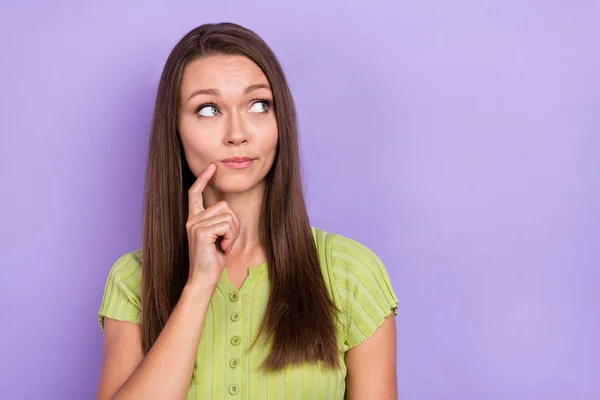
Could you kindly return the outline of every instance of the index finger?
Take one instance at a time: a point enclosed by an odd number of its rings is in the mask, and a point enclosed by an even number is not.
[[[188,202],[189,206],[188,215],[188,220],[198,214],[204,210],[202,193],[206,186],[208,182],[213,175],[216,170],[216,164],[210,164],[198,177],[194,183],[191,187],[188,192]]]

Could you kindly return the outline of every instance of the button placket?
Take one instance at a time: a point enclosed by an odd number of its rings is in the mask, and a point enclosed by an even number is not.
[[[233,397],[238,395],[240,391],[241,377],[241,370],[240,366],[243,346],[242,347],[241,325],[240,294],[238,291],[234,291],[229,294],[229,300],[226,312],[228,316],[227,321],[228,327],[227,331],[230,333],[229,344],[229,349],[228,353],[229,357],[227,361],[229,365],[228,382],[226,382],[228,389],[228,393]]]

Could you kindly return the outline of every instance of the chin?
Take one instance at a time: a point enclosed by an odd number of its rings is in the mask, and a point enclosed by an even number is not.
[[[218,191],[222,193],[240,193],[248,191],[254,188],[258,183],[253,180],[251,181],[247,179],[238,179],[240,180],[230,178],[226,184],[220,180],[213,182],[213,187]]]

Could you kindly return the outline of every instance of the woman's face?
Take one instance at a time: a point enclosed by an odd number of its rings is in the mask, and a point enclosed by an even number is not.
[[[191,61],[184,69],[179,94],[179,108],[178,127],[186,158],[192,172],[197,176],[211,163],[216,163],[217,169],[210,183],[218,191],[223,193],[242,192],[250,189],[261,183],[273,164],[277,146],[278,135],[276,118],[272,104],[273,96],[267,78],[259,67],[252,61],[244,56],[234,55],[216,55]],[[233,157],[248,157],[254,159],[250,164],[228,163],[225,160]]]

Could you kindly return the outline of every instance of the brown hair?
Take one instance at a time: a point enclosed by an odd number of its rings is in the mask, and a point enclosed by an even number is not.
[[[260,67],[271,85],[278,130],[278,147],[273,165],[266,177],[265,194],[261,210],[260,223],[261,242],[265,245],[270,283],[270,292],[266,312],[258,336],[264,332],[271,343],[270,352],[263,365],[266,370],[279,370],[287,365],[321,361],[329,367],[339,367],[335,321],[337,309],[328,295],[308,217],[303,193],[295,106],[283,71],[275,55],[263,40],[252,31],[233,23],[204,24],[190,31],[176,44],[167,60],[159,82],[149,143],[145,190],[142,277],[142,340],[144,355],[148,352],[156,340],[180,297],[189,273],[188,239],[186,230],[188,191],[195,179],[186,160],[177,127],[178,99],[182,73],[186,64],[197,58],[218,54],[245,55]]]

